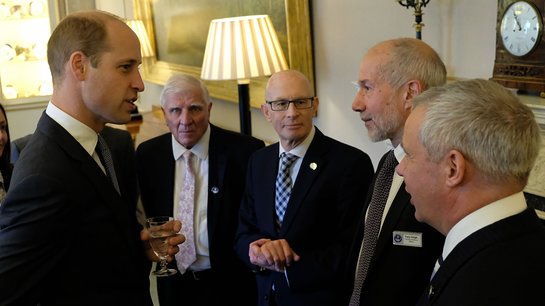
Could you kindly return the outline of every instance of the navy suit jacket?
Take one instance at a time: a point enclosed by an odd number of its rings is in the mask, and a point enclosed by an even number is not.
[[[521,213],[496,222],[472,234],[458,244],[446,258],[422,296],[417,305],[432,305],[451,306],[482,305],[507,306],[518,305],[531,306],[544,305],[543,288],[545,269],[545,228],[541,223],[533,209],[528,209]]]
[[[69,133],[43,112],[34,135],[21,154],[13,173],[11,185],[5,202],[0,209],[0,305],[151,305],[148,276],[151,263],[146,259],[140,235],[141,228],[136,219],[135,186],[129,178],[134,175],[132,140],[127,132],[119,131],[127,137],[104,137],[110,145],[122,196],[117,193],[112,184],[94,160]],[[116,139],[116,144],[111,143],[112,139]]]
[[[360,305],[389,305],[393,306],[414,305],[418,299],[428,283],[436,261],[440,255],[444,244],[444,236],[427,224],[419,222],[415,219],[415,208],[410,202],[410,195],[406,192],[404,182],[397,193],[383,223],[371,261],[367,276],[362,288],[362,292],[360,296]],[[376,176],[372,184],[362,212],[359,219],[358,234],[355,240],[350,253],[349,265],[355,267],[357,263],[362,242],[365,216],[371,197],[375,182]],[[393,244],[393,238],[394,232],[412,232],[421,234],[422,247],[415,247]],[[347,277],[353,283],[355,269],[352,269]],[[378,170],[382,167],[386,155],[384,155],[378,165]]]
[[[210,260],[215,280],[222,287],[226,290],[224,294],[218,295],[226,305],[244,305],[241,300],[249,300],[248,305],[255,305],[255,279],[250,269],[246,268],[236,255],[233,248],[234,237],[238,222],[238,214],[244,188],[246,169],[250,155],[256,150],[265,146],[264,142],[255,138],[222,129],[211,124],[211,129],[209,145],[208,202],[207,218]],[[137,162],[142,201],[146,216],[163,215],[173,216],[175,162],[172,151],[172,135],[168,133],[141,143],[137,149]],[[167,290],[169,277],[158,283],[158,290],[161,297],[163,291]],[[185,291],[181,288],[173,288],[177,293],[183,295],[193,293]],[[176,269],[176,264],[174,260],[169,266]],[[232,282],[234,277],[238,278],[238,282]]]
[[[317,129],[315,135],[303,160],[293,188],[280,232],[275,231],[275,183],[278,170],[279,155],[279,142],[252,154],[248,171],[245,196],[241,208],[239,229],[237,233],[236,250],[249,267],[256,268],[250,263],[248,254],[249,244],[261,238],[276,239],[286,239],[294,251],[301,256],[300,261],[293,263],[287,270],[289,286],[283,273],[268,271],[257,272],[258,294],[258,305],[269,305],[271,290],[274,282],[276,301],[278,305],[329,305],[334,306],[347,304],[349,296],[341,289],[348,284],[342,282],[348,248],[353,239],[361,207],[373,175],[373,167],[369,156],[363,152],[326,136]]]

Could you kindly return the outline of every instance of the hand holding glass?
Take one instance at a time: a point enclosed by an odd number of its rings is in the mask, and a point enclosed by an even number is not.
[[[174,232],[172,224],[174,221],[173,217],[165,216],[159,216],[157,217],[153,217],[146,219],[146,227],[148,230],[151,237],[149,241],[153,252],[160,258],[160,269],[152,272],[152,274],[159,277],[170,276],[176,273],[176,269],[167,269],[167,259],[169,245],[168,242],[168,238],[177,234]]]

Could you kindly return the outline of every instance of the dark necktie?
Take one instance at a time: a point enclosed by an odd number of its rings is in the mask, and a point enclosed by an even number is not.
[[[398,164],[393,150],[387,153],[385,160],[377,175],[371,199],[368,210],[367,217],[364,228],[364,236],[358,263],[352,296],[349,305],[354,306],[358,306],[362,288],[376,244],[380,230],[380,226],[384,209],[389,193],[396,165]]]
[[[294,162],[298,157],[298,156],[285,152],[281,154],[281,166],[277,176],[276,183],[276,195],[275,199],[276,219],[276,226],[277,232],[281,227],[291,193],[292,187],[292,182],[290,174],[290,169]]]
[[[117,192],[120,194],[120,190],[117,179],[111,154],[107,144],[103,137],[98,133],[98,141],[95,150],[98,156],[106,171],[107,176],[110,180]]]

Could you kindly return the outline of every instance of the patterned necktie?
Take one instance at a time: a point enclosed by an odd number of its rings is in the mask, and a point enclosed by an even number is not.
[[[398,164],[392,149],[387,155],[383,165],[379,171],[375,182],[371,200],[369,205],[367,217],[364,228],[364,236],[358,263],[352,296],[349,305],[354,306],[359,305],[360,296],[362,288],[376,244],[380,229],[380,226],[385,205],[386,204],[396,165]]]
[[[117,192],[120,194],[120,190],[117,179],[114,166],[112,157],[110,151],[106,142],[102,136],[98,133],[98,140],[97,145],[95,149],[106,171],[106,173]]]
[[[290,174],[290,169],[293,164],[298,157],[298,156],[288,153],[281,153],[281,166],[277,176],[276,183],[276,195],[275,199],[276,217],[276,226],[277,232],[281,227],[291,193],[292,187],[292,182]]]
[[[196,261],[196,250],[194,238],[194,216],[195,194],[195,175],[191,165],[191,160],[193,155],[191,151],[187,150],[183,155],[185,163],[185,177],[183,183],[183,187],[180,196],[180,202],[178,212],[178,218],[182,223],[182,232],[186,238],[185,242],[179,245],[180,251],[175,256],[179,272],[183,274],[192,263]]]

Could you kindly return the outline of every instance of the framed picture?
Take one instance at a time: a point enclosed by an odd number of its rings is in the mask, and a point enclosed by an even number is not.
[[[312,40],[309,0],[151,0],[136,0],[134,4],[135,18],[143,21],[155,52],[155,56],[145,59],[141,70],[144,80],[161,85],[174,73],[187,73],[200,78],[201,69],[210,22],[214,19],[239,16],[267,14],[271,19],[276,31],[287,61],[290,68],[298,70],[305,74],[314,85],[314,78]],[[212,97],[227,101],[238,102],[238,97],[237,81],[205,81]],[[258,108],[264,101],[264,92],[268,76],[250,79],[250,105]]]

